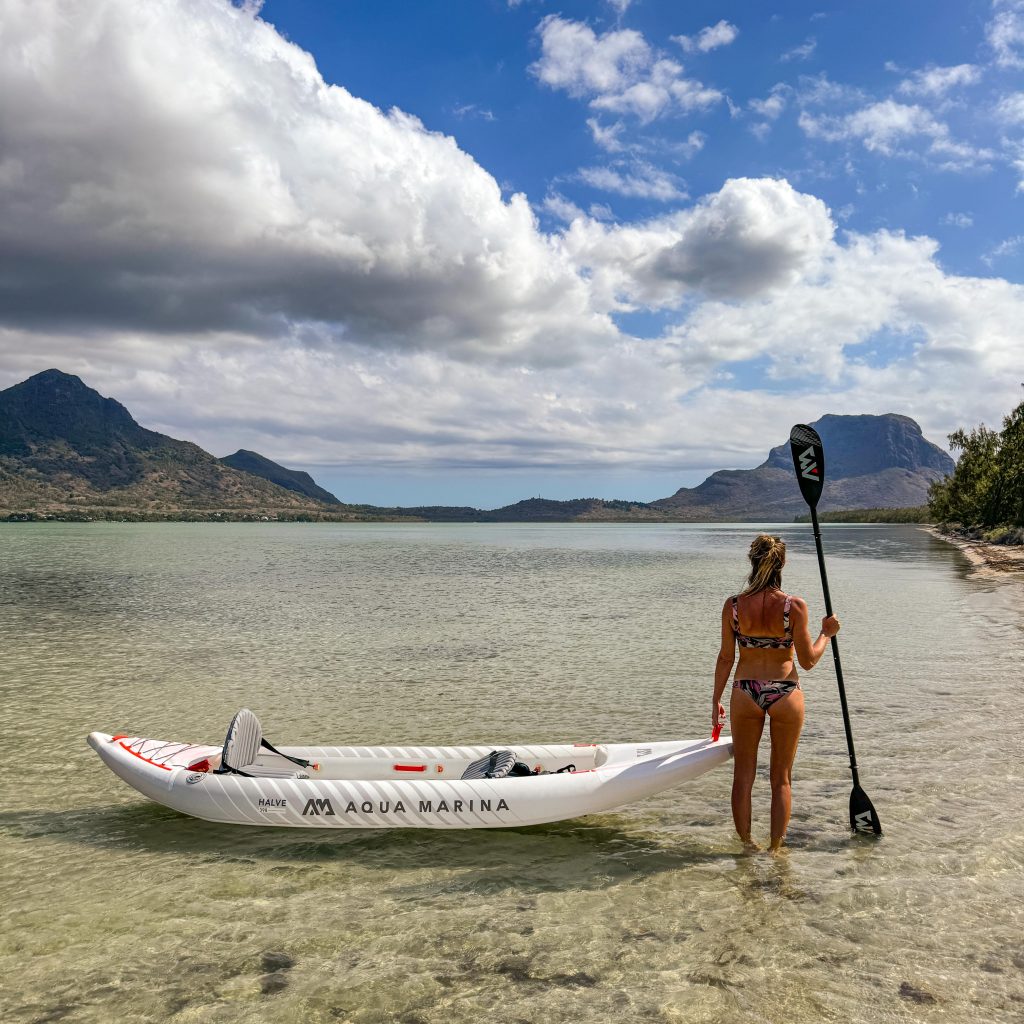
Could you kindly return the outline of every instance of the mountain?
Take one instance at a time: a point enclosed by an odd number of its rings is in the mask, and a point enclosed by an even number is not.
[[[0,509],[7,511],[44,510],[55,514],[89,509],[116,515],[121,511],[147,515],[163,515],[207,510],[240,511],[261,516],[316,517],[328,508],[320,501],[226,465],[196,445],[141,427],[122,404],[103,396],[72,375],[51,368],[0,392]]]
[[[826,415],[812,424],[821,436],[826,458],[826,481],[819,509],[893,508],[925,505],[930,483],[951,473],[955,464],[947,452],[925,439],[917,423],[904,415],[888,414],[880,415]],[[673,495],[650,503],[654,506],[679,517],[693,520],[754,519],[788,520],[807,511],[796,485],[788,440],[771,450],[765,462],[751,470],[719,470],[695,488],[682,488]]]
[[[239,448],[234,454],[220,458],[220,462],[236,470],[254,475],[287,489],[326,504],[342,504],[336,496],[317,485],[311,476],[304,471],[290,470],[255,452]]]

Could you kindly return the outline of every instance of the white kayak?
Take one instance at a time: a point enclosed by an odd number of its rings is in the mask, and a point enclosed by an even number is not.
[[[265,742],[254,714],[244,710],[235,717],[223,747],[92,732],[87,741],[118,777],[152,800],[186,814],[212,822],[302,828],[417,828],[450,829],[517,827],[561,820],[617,808],[702,775],[731,758],[733,744],[728,738],[630,743],[525,744],[454,746],[331,746],[274,748]]]

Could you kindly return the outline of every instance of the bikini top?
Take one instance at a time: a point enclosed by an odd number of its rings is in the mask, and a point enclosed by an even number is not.
[[[739,630],[738,605],[738,595],[731,598],[733,627],[739,647],[762,649],[787,649],[793,646],[793,642],[790,621],[791,596],[786,595],[783,612],[784,637],[758,637],[743,635]]]

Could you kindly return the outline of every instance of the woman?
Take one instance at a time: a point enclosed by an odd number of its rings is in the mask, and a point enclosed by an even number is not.
[[[791,773],[804,718],[804,700],[793,656],[802,668],[809,671],[817,664],[840,625],[835,616],[824,617],[818,639],[811,641],[807,604],[799,597],[784,594],[780,587],[786,548],[781,538],[760,534],[752,543],[748,555],[752,568],[745,591],[726,600],[721,612],[721,647],[715,670],[712,727],[725,719],[721,701],[735,658],[737,644],[740,652],[731,694],[730,713],[734,758],[732,809],[736,830],[746,846],[757,849],[751,835],[751,794],[756,772],[758,747],[766,716],[770,719],[771,754],[770,775],[772,793],[770,853],[777,853],[783,844],[791,812]]]

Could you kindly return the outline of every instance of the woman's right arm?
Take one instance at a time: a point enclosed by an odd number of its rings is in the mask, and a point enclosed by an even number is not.
[[[839,620],[833,615],[823,618],[821,631],[816,639],[812,642],[809,627],[809,614],[806,603],[802,598],[793,597],[791,607],[792,630],[797,659],[801,667],[807,671],[813,669],[823,655],[829,643],[829,639],[837,634],[840,628]]]
[[[716,661],[712,706],[712,730],[724,719],[725,711],[722,699],[735,661],[736,641],[731,619],[731,601],[727,601],[723,606],[721,617],[721,634],[720,651]]]

